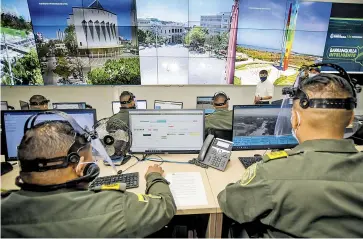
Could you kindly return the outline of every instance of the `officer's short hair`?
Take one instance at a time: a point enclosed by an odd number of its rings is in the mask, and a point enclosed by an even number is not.
[[[268,71],[266,70],[261,70],[259,73],[259,75],[263,74],[267,74],[268,76]]]
[[[330,74],[322,73],[311,78],[306,79],[300,83],[300,88],[309,95],[309,98],[348,98],[353,96],[353,90],[347,81],[339,76],[334,75]],[[352,110],[338,109],[330,109],[308,108],[307,111],[310,111],[309,116],[305,119],[308,124],[312,127],[318,129],[340,130],[344,130],[349,124],[351,120],[352,116]],[[294,102],[294,107],[300,108],[298,101]]]
[[[120,96],[120,101],[122,97],[129,96],[130,99],[132,97],[132,93],[128,91],[123,91]]]
[[[23,137],[20,144],[18,148],[18,158],[25,160],[30,160],[38,158],[43,158],[48,159],[50,158],[66,156],[70,147],[74,143],[75,139],[75,133],[72,127],[68,122],[55,121],[51,121],[39,125],[27,131]]]
[[[315,97],[322,98],[347,98],[353,96],[353,89],[347,81],[341,77],[333,74],[322,73],[311,78],[305,80],[301,82],[301,87],[306,93],[311,94]]]

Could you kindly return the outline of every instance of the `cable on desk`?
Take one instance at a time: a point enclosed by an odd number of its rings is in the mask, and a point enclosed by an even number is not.
[[[159,155],[159,158],[145,158],[145,160],[154,162],[167,163],[172,163],[185,164],[189,164],[189,162],[174,161],[168,160],[166,160],[162,159]]]
[[[128,170],[140,162],[140,160],[138,160],[138,158],[134,156],[137,160],[136,163],[135,163],[124,170],[122,170],[122,173],[126,172]]]

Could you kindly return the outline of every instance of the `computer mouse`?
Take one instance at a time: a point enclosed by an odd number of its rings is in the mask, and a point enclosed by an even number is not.
[[[122,175],[122,172],[124,171],[120,170],[116,173],[120,175],[121,173]]]

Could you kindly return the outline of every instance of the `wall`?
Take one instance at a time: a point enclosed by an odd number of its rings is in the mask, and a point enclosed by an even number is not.
[[[127,90],[133,92],[137,99],[147,100],[149,110],[153,108],[154,100],[159,100],[182,101],[185,109],[192,109],[196,107],[196,96],[209,96],[218,91],[224,91],[231,98],[230,107],[235,104],[252,104],[255,90],[255,86],[209,86],[129,86],[125,87],[117,86],[63,86],[64,87],[54,86],[22,87],[1,87],[1,100],[8,101],[8,104],[15,107],[15,109],[20,109],[19,100],[28,101],[31,96],[35,94],[42,94],[53,102],[76,102],[85,101],[97,110],[97,119],[112,116],[112,110],[111,101],[118,100],[120,94],[123,90]],[[281,99],[282,96],[281,91],[282,87],[275,87],[275,91],[273,100]],[[363,99],[359,96],[358,108],[355,113],[363,114]]]

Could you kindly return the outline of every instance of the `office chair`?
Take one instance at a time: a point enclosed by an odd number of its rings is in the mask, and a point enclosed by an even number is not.
[[[220,138],[225,140],[232,141],[233,136],[233,132],[232,130],[228,130],[216,129],[209,128],[208,130],[207,128],[206,136],[208,136],[210,134],[214,135],[216,138]]]
[[[233,221],[230,226],[228,232],[228,238],[260,238],[265,237],[263,236],[267,234],[267,227],[262,224],[259,222],[252,222],[240,224],[237,222]]]

